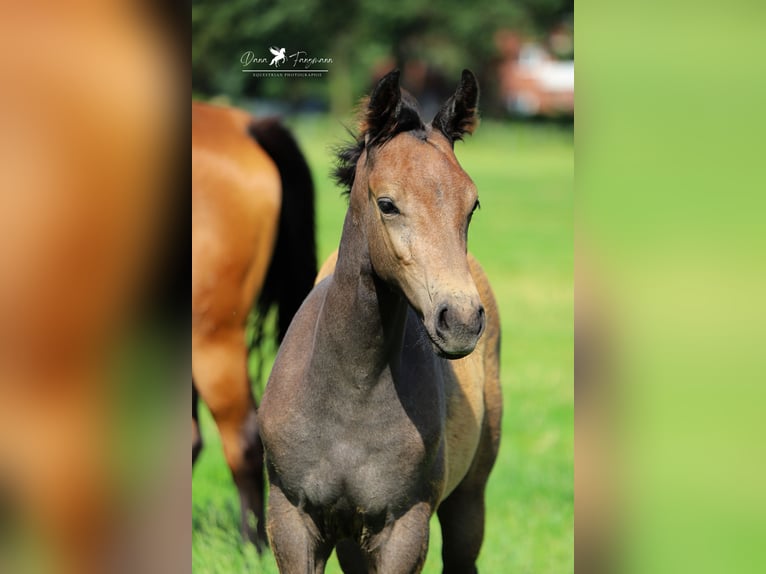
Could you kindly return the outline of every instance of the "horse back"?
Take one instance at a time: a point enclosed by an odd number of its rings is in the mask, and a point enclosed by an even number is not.
[[[229,322],[242,323],[265,276],[277,233],[281,200],[280,176],[275,163],[247,132],[253,117],[239,110],[194,102],[192,106],[192,252],[193,258],[192,281],[192,312],[195,325],[215,329]]]

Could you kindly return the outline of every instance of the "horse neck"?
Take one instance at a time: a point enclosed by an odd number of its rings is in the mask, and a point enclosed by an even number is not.
[[[318,318],[316,342],[314,357],[322,363],[319,368],[328,367],[335,372],[339,370],[344,373],[344,377],[333,376],[324,378],[333,381],[344,380],[358,387],[375,384],[385,367],[397,365],[401,350],[407,307],[407,302],[402,296],[391,289],[376,276],[372,268],[367,240],[360,217],[352,202],[345,220],[336,267],[329,286],[325,301]]]

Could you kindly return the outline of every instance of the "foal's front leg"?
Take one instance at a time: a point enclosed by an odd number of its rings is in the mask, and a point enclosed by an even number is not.
[[[418,573],[422,570],[427,553],[429,538],[429,524],[431,513],[431,507],[428,503],[422,502],[414,506],[392,524],[387,531],[381,533],[382,541],[373,554],[373,560],[375,564],[375,572],[382,574],[403,574]]]
[[[332,546],[324,540],[312,519],[289,501],[279,487],[271,483],[270,488],[268,508],[267,531],[270,543],[280,574],[323,574],[327,560],[332,550]]]

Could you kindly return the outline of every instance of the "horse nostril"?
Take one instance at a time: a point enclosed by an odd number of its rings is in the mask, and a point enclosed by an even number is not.
[[[484,305],[480,305],[478,311],[478,327],[476,333],[481,334],[484,328],[485,322],[485,310],[483,306]]]
[[[441,333],[447,332],[449,329],[449,325],[447,319],[448,311],[448,307],[444,304],[438,312],[437,317],[437,331]]]

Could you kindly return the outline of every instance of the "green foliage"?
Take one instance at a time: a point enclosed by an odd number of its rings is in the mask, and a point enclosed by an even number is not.
[[[488,486],[486,535],[478,567],[483,573],[522,572],[561,574],[573,571],[573,139],[571,130],[548,126],[519,125],[484,121],[474,136],[457,145],[456,154],[477,185],[482,204],[471,226],[469,249],[481,260],[498,298],[503,328],[501,374],[505,407],[500,455]],[[270,553],[259,561],[252,548],[239,543],[237,495],[222,456],[219,441],[208,413],[202,412],[202,428],[206,444],[193,477],[192,565],[194,574],[277,572]],[[333,159],[327,147],[347,137],[340,123],[322,118],[301,118],[291,123],[311,165],[317,189],[317,222],[320,262],[338,246],[347,203],[329,177]],[[441,572],[439,526],[434,521],[425,573]],[[332,562],[327,572],[338,574],[337,564]],[[269,358],[263,368],[267,374],[271,366]]]
[[[345,114],[353,102],[351,94],[361,93],[367,89],[373,67],[387,57],[400,66],[414,59],[423,60],[449,77],[457,77],[462,68],[469,67],[476,71],[482,84],[489,86],[495,60],[494,33],[501,29],[514,29],[534,33],[548,27],[554,17],[572,8],[572,0],[521,0],[512,2],[444,0],[436,4],[431,0],[361,0],[349,3],[317,0],[294,0],[287,2],[272,0],[192,0],[192,69],[193,89],[208,96],[223,94],[234,99],[247,95],[272,97],[288,103],[312,97],[331,103],[333,109]],[[247,49],[269,57],[268,47],[287,46],[291,50],[305,50],[311,55],[334,58],[329,82],[315,79],[285,81],[279,78],[251,78],[241,72],[240,57]]]

